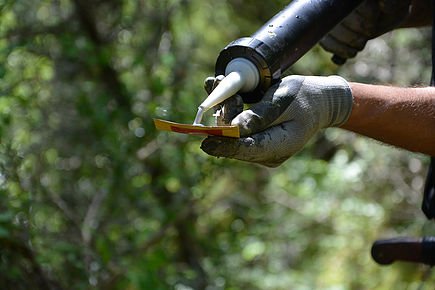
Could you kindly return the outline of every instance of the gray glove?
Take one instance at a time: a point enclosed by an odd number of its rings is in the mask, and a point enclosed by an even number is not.
[[[395,28],[403,22],[409,13],[411,0],[403,0],[399,1],[391,0],[366,0],[339,24],[328,33],[319,43],[325,50],[334,54],[336,60],[340,60],[343,62],[347,59],[353,57],[366,46],[367,41],[383,34]]]
[[[271,167],[276,167],[300,150],[309,139],[320,129],[333,126],[339,126],[347,121],[351,111],[353,100],[351,90],[348,84],[343,78],[336,76],[325,77],[307,76],[290,76],[285,78],[279,83],[271,87],[260,102],[255,104],[250,109],[238,114],[230,124],[239,126],[242,137],[238,139],[222,137],[209,137],[204,140],[201,147],[208,154],[219,157],[227,157],[256,163]]]

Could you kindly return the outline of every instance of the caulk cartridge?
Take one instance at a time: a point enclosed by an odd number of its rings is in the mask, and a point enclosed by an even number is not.
[[[257,67],[249,60],[242,57],[231,60],[227,65],[224,78],[205,100],[199,105],[197,114],[193,123],[195,125],[200,125],[205,112],[239,92],[249,92],[255,89],[258,85],[260,81],[260,76]]]

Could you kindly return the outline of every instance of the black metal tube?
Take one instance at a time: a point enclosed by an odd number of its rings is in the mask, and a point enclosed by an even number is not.
[[[279,79],[284,71],[286,70],[299,59],[309,50],[328,32],[364,0],[294,0],[285,8],[277,14],[256,32],[250,37],[241,38],[232,42],[221,51],[216,62],[215,71],[216,75],[225,74],[225,70],[228,63],[233,59],[239,57],[243,57],[248,59],[256,65],[260,73],[260,83],[254,91],[249,93],[241,94],[246,103],[251,103],[259,101],[265,92],[273,82]]]

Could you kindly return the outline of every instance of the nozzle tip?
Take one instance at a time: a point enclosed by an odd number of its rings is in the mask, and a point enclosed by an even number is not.
[[[196,116],[194,120],[193,125],[197,125],[204,126],[201,123],[203,115],[204,115],[204,111],[205,112],[203,107],[201,106],[199,106],[198,109]]]

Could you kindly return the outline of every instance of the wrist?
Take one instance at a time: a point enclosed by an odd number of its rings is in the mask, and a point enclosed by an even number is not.
[[[323,77],[312,76],[306,77],[304,83],[313,91],[308,94],[308,98],[316,97],[317,105],[313,108],[318,109],[312,112],[318,115],[319,128],[337,127],[347,122],[352,111],[353,99],[352,91],[348,82],[344,78],[334,75],[333,76]]]

